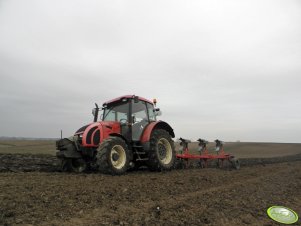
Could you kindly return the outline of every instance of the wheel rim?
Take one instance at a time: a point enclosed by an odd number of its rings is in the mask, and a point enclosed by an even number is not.
[[[164,138],[160,138],[158,142],[157,147],[158,156],[160,160],[163,164],[169,164],[171,162],[172,158],[172,148],[168,140]]]
[[[125,166],[126,160],[126,153],[124,149],[121,145],[116,145],[112,148],[111,152],[110,157],[113,168],[114,166],[116,169],[120,169]]]

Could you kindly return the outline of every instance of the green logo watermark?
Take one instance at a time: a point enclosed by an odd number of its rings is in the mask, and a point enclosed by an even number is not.
[[[298,221],[298,217],[297,213],[290,209],[286,207],[280,206],[271,206],[267,211],[268,216],[272,219],[280,223],[287,224],[292,224],[297,222]]]

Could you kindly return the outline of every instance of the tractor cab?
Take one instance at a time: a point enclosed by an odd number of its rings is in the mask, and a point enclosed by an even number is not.
[[[104,103],[102,108],[103,112],[101,116],[101,120],[105,122],[119,122],[121,130],[121,135],[129,141],[133,141],[135,142],[140,141],[141,136],[146,126],[152,122],[156,122],[156,116],[160,115],[161,113],[159,109],[155,108],[156,100],[153,102],[143,98],[135,96],[123,96]],[[96,104],[96,108],[93,109],[93,116],[99,110]]]

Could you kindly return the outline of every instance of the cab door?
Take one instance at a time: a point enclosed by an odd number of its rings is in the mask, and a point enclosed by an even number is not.
[[[132,140],[135,141],[140,141],[140,138],[145,128],[149,123],[148,109],[147,108],[146,102],[139,100],[132,100],[132,109],[131,113],[132,119]]]

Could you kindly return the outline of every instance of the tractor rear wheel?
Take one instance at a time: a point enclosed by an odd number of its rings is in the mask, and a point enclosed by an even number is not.
[[[115,175],[120,175],[125,173],[129,167],[129,151],[127,145],[123,139],[119,137],[110,137],[102,142],[98,148],[97,151],[97,163],[99,171],[103,173]]]
[[[148,152],[148,162],[147,164],[150,170],[155,171],[169,170],[173,168],[174,166],[176,154],[175,153],[175,149],[173,140],[172,140],[170,135],[166,130],[158,129],[154,130],[151,136],[150,143],[150,149]]]
[[[60,161],[59,163],[60,171],[63,172],[70,172],[81,173],[86,171],[87,169],[87,164],[83,159],[79,158],[63,158],[58,161]]]

